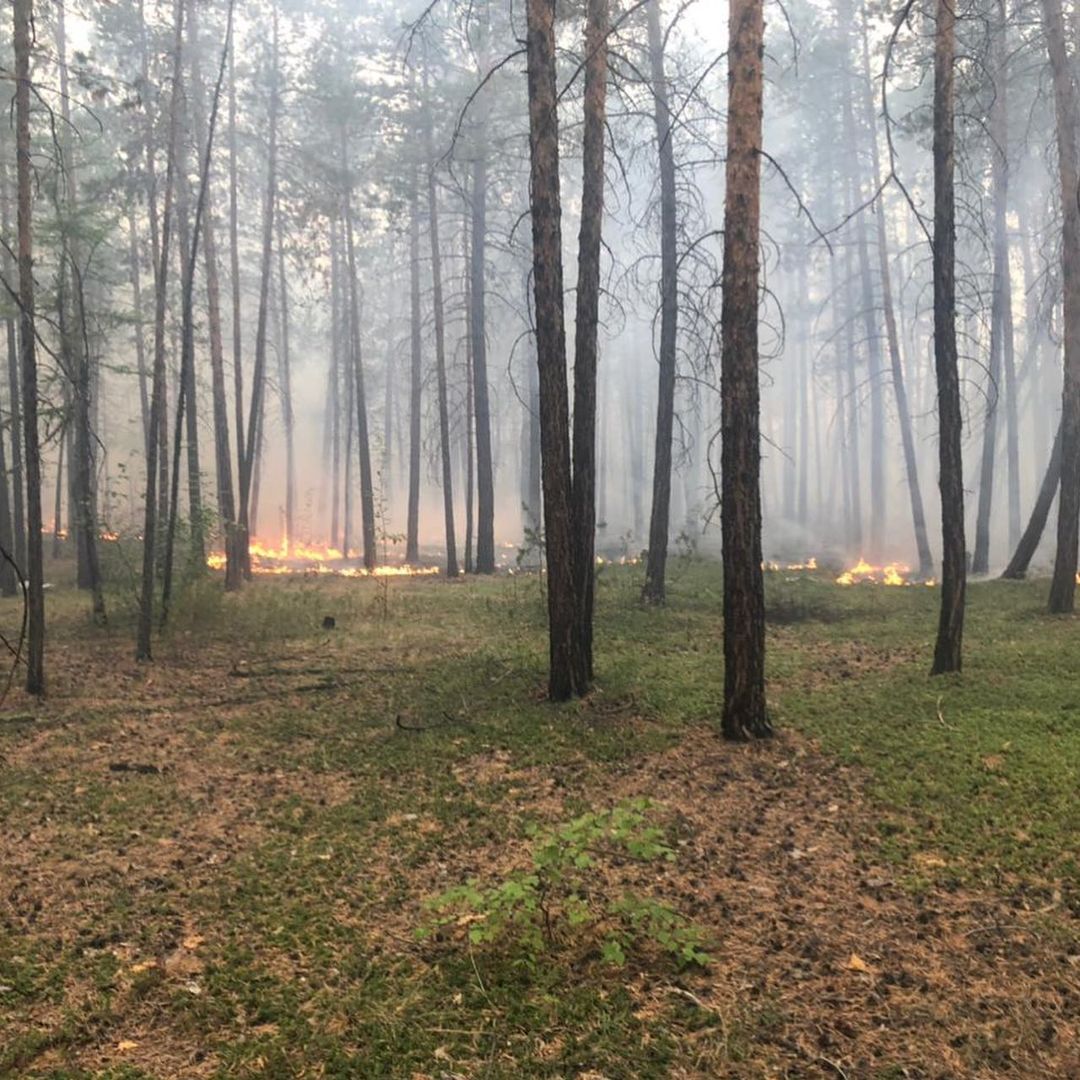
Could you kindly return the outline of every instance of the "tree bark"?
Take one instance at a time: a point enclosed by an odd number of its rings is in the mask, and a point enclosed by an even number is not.
[[[30,127],[30,72],[32,0],[13,0],[13,38],[15,62],[15,112],[17,179],[17,214],[22,391],[27,495],[27,616],[26,691],[39,697],[45,690],[44,657],[45,636],[40,455],[38,424],[38,387],[36,357],[32,233],[32,173]]]
[[[584,44],[586,57],[584,95],[583,173],[576,304],[571,510],[573,517],[573,587],[577,602],[575,613],[575,648],[587,682],[593,678],[593,615],[595,591],[596,480],[596,427],[600,266],[604,204],[604,149],[608,64],[609,0],[589,0]]]
[[[549,697],[557,702],[586,692],[589,678],[585,659],[577,645],[577,607],[574,586],[572,482],[564,315],[555,38],[555,0],[527,0],[527,65],[530,136],[531,213],[533,248],[533,276],[539,386],[539,406],[549,629]]]
[[[1062,251],[1064,370],[1061,424],[1061,471],[1058,510],[1057,547],[1048,608],[1053,613],[1070,613],[1074,610],[1080,528],[1080,208],[1077,198],[1080,169],[1076,140],[1077,125],[1080,119],[1068,56],[1060,0],[1041,0],[1054,91],[1063,234]]]
[[[413,564],[419,561],[419,549],[418,538],[421,453],[422,361],[421,330],[422,326],[420,275],[420,237],[419,168],[414,164],[410,174],[409,203],[410,313],[410,388],[409,421],[409,471],[405,562]]]
[[[250,543],[254,514],[252,496],[264,404],[268,313],[270,292],[277,185],[278,116],[279,108],[278,35],[278,11],[274,4],[272,11],[271,80],[269,95],[269,132],[266,191],[264,200],[259,302],[256,327],[255,353],[252,377],[251,402],[247,420],[246,447],[240,461],[240,497],[238,534],[244,577],[251,578]]]
[[[880,284],[892,383],[896,404],[918,563],[918,577],[924,580],[932,578],[934,570],[933,558],[929,541],[926,516],[919,475],[917,455],[892,288],[884,202],[879,199],[875,212]],[[882,187],[882,172],[872,89],[872,77],[866,21],[864,17],[862,29],[863,77],[864,96],[863,105],[866,123],[870,136],[875,189]]]
[[[936,0],[933,160],[934,164],[934,232],[933,237],[934,345],[939,417],[939,459],[943,541],[943,564],[940,617],[932,671],[932,675],[961,671],[966,582],[966,560],[962,446],[962,418],[955,321],[955,205],[954,200],[955,20],[954,0]]]
[[[994,93],[990,121],[994,228],[993,275],[987,392],[972,572],[976,574],[988,574],[990,563],[991,523],[997,451],[998,418],[1005,349],[1006,307],[1011,305],[1011,289],[1007,227],[1008,170],[1007,81],[1004,4],[999,2],[1000,19],[994,30],[993,52],[994,74]]]
[[[642,596],[646,602],[662,604],[665,599],[665,579],[669,537],[675,388],[678,302],[677,226],[676,179],[673,146],[673,134],[658,0],[651,0],[646,9],[655,126],[659,160],[661,227],[661,318],[658,395],[651,513],[645,581]]]
[[[475,425],[477,501],[476,574],[489,574],[495,571],[494,524],[494,481],[486,343],[486,286],[485,279],[487,226],[486,222],[488,181],[487,176],[486,146],[482,141],[473,169],[472,198],[472,237],[470,259],[472,386]]]
[[[151,381],[150,434],[147,457],[146,495],[144,508],[143,557],[136,648],[136,661],[152,660],[152,629],[154,588],[157,554],[157,531],[160,507],[158,500],[160,434],[165,426],[164,403],[166,372],[166,311],[172,213],[173,183],[178,142],[179,90],[181,77],[184,12],[183,0],[175,0],[172,87],[169,118],[167,169],[160,234],[159,261],[155,276],[154,356]]]
[[[292,396],[290,351],[289,346],[289,306],[281,210],[279,205],[277,216],[277,236],[279,303],[279,356],[280,372],[279,379],[286,453],[285,550],[296,541],[295,528],[295,423]]]
[[[427,185],[429,220],[429,237],[431,250],[438,406],[446,552],[446,575],[455,579],[459,573],[456,545],[452,482],[452,460],[445,346],[445,324],[439,227],[438,201],[433,126],[425,76],[425,146],[427,157]]]
[[[763,0],[732,0],[729,16],[728,116],[721,325],[722,371],[722,507],[724,648],[725,682],[722,728],[725,738],[741,739],[771,735],[765,697],[765,610],[762,562],[760,471],[760,404],[758,335],[760,207],[760,157],[763,115]]]
[[[216,233],[211,186],[205,186],[204,247],[215,444],[215,471],[219,514],[222,522],[226,560],[225,587],[228,592],[238,589],[242,581],[241,558],[237,549],[237,532],[235,498],[227,396],[225,386],[224,351],[221,306],[221,292]],[[197,145],[208,146],[205,93],[199,57],[199,44],[196,38],[191,64],[194,93],[194,123]],[[233,6],[230,2],[226,47],[231,53],[232,33],[231,23]],[[191,5],[191,28],[194,36],[197,5],[194,1]],[[213,108],[215,118],[220,100],[220,73]]]
[[[236,442],[237,480],[239,487],[246,447],[244,416],[244,386],[242,360],[241,286],[239,264],[239,235],[238,156],[236,130],[237,108],[235,69],[235,41],[230,39],[228,53],[229,100],[228,105],[229,196],[229,231],[232,338],[232,357]],[[251,574],[246,532],[241,529],[238,519],[234,527],[234,547],[237,566],[235,584],[238,589],[244,577]]]
[[[364,567],[370,571],[374,569],[377,557],[373,482],[363,362],[361,346],[359,291],[356,263],[352,200],[352,181],[349,169],[346,133],[342,128],[342,165],[347,177],[343,211],[346,235],[347,292],[349,301],[350,349],[352,364],[352,377],[355,383],[356,427],[359,458],[361,490],[361,518]]]
[[[1025,577],[1033,557],[1041,541],[1053,502],[1058,493],[1061,477],[1061,462],[1062,432],[1059,424],[1049,460],[1031,516],[1011,559],[1001,576],[1005,579],[1019,580]]]

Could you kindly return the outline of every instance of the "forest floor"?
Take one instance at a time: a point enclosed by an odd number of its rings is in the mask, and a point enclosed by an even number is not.
[[[133,663],[130,601],[115,595],[110,627],[91,627],[84,598],[63,587],[50,593],[49,696],[41,706],[13,691],[0,712],[0,1076],[129,1079],[152,1077],[519,1078],[825,1078],[855,1080],[1080,1077],[1080,621],[1043,615],[1044,585],[989,582],[971,587],[964,675],[932,681],[927,675],[938,593],[928,588],[838,587],[821,575],[769,574],[769,691],[778,737],[758,745],[725,745],[715,734],[722,675],[719,577],[714,564],[675,559],[667,608],[639,606],[640,568],[605,568],[599,581],[597,689],[587,700],[558,708],[544,703],[545,619],[536,577],[478,581],[271,579],[226,598],[213,581],[189,590],[149,666]],[[453,908],[440,928],[431,900],[472,879],[474,911]],[[547,889],[534,916],[524,912],[534,858]],[[639,814],[659,831],[639,847],[622,844]],[[704,967],[670,956],[689,941],[709,954]],[[512,907],[514,916],[500,934],[491,920]],[[582,867],[550,861],[568,847]],[[3,601],[0,626],[16,621],[16,608]],[[657,835],[673,854],[655,861]]]

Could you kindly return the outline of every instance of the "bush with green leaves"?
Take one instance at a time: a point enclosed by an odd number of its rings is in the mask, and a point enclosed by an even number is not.
[[[613,897],[605,890],[602,866],[632,860],[644,863],[676,861],[676,853],[656,819],[658,809],[647,798],[623,802],[611,810],[587,813],[549,831],[532,828],[531,866],[511,873],[501,881],[487,886],[473,880],[448,890],[428,902],[433,918],[417,932],[421,938],[430,937],[449,927],[465,927],[470,944],[493,947],[508,946],[516,951],[516,959],[530,967],[559,945],[595,946],[604,962],[624,966],[632,949],[652,946],[669,955],[680,966],[708,964],[704,931],[668,905],[629,890]]]

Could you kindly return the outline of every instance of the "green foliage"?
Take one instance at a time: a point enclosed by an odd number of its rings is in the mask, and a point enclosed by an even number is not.
[[[653,946],[673,958],[681,966],[708,964],[703,931],[667,905],[631,891],[612,898],[597,886],[604,865],[628,859],[644,863],[675,861],[676,853],[655,821],[655,807],[648,799],[637,799],[621,803],[612,810],[586,813],[551,831],[532,830],[531,868],[511,873],[501,882],[485,887],[473,880],[445,891],[428,904],[436,914],[433,923],[418,930],[419,937],[429,937],[440,928],[452,925],[467,926],[469,942],[478,945],[510,945],[529,969],[536,969],[543,953],[561,942],[579,941],[597,945],[603,962],[622,967],[635,946]]]

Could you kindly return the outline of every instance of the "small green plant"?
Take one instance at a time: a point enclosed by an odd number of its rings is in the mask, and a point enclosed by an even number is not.
[[[421,939],[450,926],[466,927],[469,943],[480,945],[510,944],[518,949],[525,966],[535,967],[544,952],[573,941],[595,945],[604,961],[622,967],[633,947],[651,945],[670,955],[680,966],[708,964],[704,931],[667,905],[629,891],[613,897],[605,889],[601,872],[603,865],[629,859],[646,863],[675,861],[676,855],[655,819],[655,807],[648,799],[638,799],[619,804],[613,810],[587,813],[549,832],[534,829],[530,868],[514,872],[496,884],[485,886],[474,880],[447,890],[428,903],[435,917],[417,932]]]

